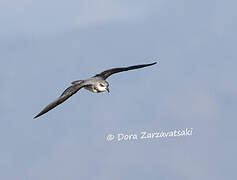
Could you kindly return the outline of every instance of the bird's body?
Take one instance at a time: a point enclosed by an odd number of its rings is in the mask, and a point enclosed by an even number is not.
[[[103,92],[107,90],[108,91],[110,90],[108,89],[109,83],[102,78],[100,77],[91,77],[91,78],[83,80],[79,80],[75,81],[72,82],[73,85],[84,83],[88,84],[83,87],[83,88],[92,92],[95,93]]]
[[[50,110],[52,109],[66,100],[82,88],[83,88],[90,91],[94,93],[98,93],[106,91],[110,92],[109,91],[109,84],[106,80],[108,77],[115,73],[131,70],[141,68],[148,66],[150,66],[156,64],[156,61],[155,63],[138,65],[120,68],[115,68],[104,71],[99,74],[97,74],[94,76],[90,78],[84,80],[80,80],[74,81],[70,84],[73,84],[65,90],[59,98],[58,98],[47,106],[37,115],[33,118],[36,118],[46,113]]]

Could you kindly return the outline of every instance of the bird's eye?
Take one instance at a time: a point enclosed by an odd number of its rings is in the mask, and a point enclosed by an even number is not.
[[[100,86],[104,87],[103,83],[102,85],[101,83]]]

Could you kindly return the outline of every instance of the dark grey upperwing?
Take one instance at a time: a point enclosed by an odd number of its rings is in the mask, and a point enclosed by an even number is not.
[[[35,118],[36,118],[46,113],[57,106],[62,103],[74,94],[83,87],[84,87],[83,83],[79,83],[81,84],[75,84],[69,87],[64,91],[60,97],[59,97],[54,101],[44,108],[39,114],[34,117]]]
[[[99,74],[95,75],[95,77],[98,77],[99,76],[103,78],[104,79],[105,79],[112,75],[113,74],[125,71],[136,69],[143,68],[149,66],[151,66],[157,63],[158,62],[153,62],[155,63],[148,64],[136,65],[127,67],[117,68],[107,69],[109,70],[104,71]]]

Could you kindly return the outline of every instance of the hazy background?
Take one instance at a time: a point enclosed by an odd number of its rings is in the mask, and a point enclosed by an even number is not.
[[[0,78],[1,82],[0,95],[0,179],[9,180],[76,180],[80,179],[107,180],[135,179],[140,180],[168,180],[172,179],[211,180],[236,179],[236,110],[237,102],[236,63],[237,22],[236,1],[206,0],[193,1],[157,0],[142,1],[80,0],[42,0],[38,1],[26,0],[0,0]],[[139,70],[118,74],[109,78],[111,93],[94,94],[83,89],[63,104],[36,120],[32,119],[46,105],[56,98],[69,86],[71,81],[89,77],[108,68],[153,62],[160,58],[160,64]],[[108,133],[138,133],[142,131],[166,131],[183,128],[193,128],[193,136],[126,142],[106,142],[105,138]]]

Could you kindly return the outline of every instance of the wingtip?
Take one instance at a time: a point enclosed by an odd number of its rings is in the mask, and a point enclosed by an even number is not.
[[[33,119],[35,119],[42,115],[41,113],[40,113],[36,115]]]
[[[39,117],[37,114],[33,119],[35,119]]]
[[[152,63],[149,65],[154,65],[160,62],[158,61],[156,61]]]
[[[160,59],[158,57],[157,61],[156,61],[152,64],[155,64],[160,63]]]

